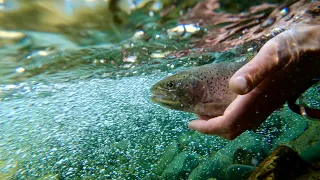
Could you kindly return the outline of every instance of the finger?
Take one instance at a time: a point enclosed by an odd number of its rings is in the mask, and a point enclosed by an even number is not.
[[[229,86],[232,91],[238,94],[245,94],[249,92],[259,84],[265,78],[279,68],[279,61],[278,54],[279,44],[277,39],[272,39],[265,44],[261,49],[257,55],[249,62],[237,71],[231,78],[229,82]]]
[[[205,134],[214,134],[219,135],[223,133],[221,125],[219,125],[219,118],[223,117],[221,116],[215,118],[213,119],[208,120],[210,121],[204,120],[195,120],[190,122],[188,126],[189,126],[190,129],[198,131]]]
[[[237,136],[241,134],[242,133],[235,132],[237,133],[232,132],[224,131],[224,127],[215,122],[220,121],[219,117],[216,118],[208,120],[210,121],[202,120],[195,120],[190,122],[189,124],[189,128],[193,130],[199,131],[201,133],[213,135],[217,135],[226,139],[231,140],[235,139]],[[221,118],[223,118],[222,115]]]

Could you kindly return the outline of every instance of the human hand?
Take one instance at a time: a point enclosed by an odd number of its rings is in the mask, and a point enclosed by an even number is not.
[[[248,129],[256,128],[275,110],[282,106],[288,100],[295,98],[306,90],[313,84],[312,79],[320,75],[320,26],[303,25],[286,31],[276,36],[267,42],[253,59],[235,73],[229,81],[229,86],[231,90],[239,95],[228,107],[222,116],[212,117],[198,115],[199,120],[195,120],[189,123],[189,128],[207,134],[214,134],[229,139],[234,139],[243,132]]]

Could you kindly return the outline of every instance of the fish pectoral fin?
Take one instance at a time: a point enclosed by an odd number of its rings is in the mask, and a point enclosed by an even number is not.
[[[204,115],[214,117],[223,115],[224,111],[225,111],[229,104],[221,103],[203,103],[201,107],[201,112],[204,112],[200,114]]]

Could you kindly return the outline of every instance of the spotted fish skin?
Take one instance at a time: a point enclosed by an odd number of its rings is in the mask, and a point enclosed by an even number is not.
[[[151,91],[152,95],[151,97],[152,101],[168,108],[183,111],[209,116],[217,116],[222,115],[228,105],[238,96],[229,89],[229,80],[234,73],[246,63],[244,62],[224,62],[222,63],[215,63],[191,68],[164,79],[152,86]]]

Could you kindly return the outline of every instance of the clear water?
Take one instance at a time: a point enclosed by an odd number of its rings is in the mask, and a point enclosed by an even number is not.
[[[157,81],[175,72],[188,67],[209,63],[220,57],[229,57],[225,60],[234,59],[238,55],[228,52],[224,54],[204,51],[192,47],[192,42],[206,30],[202,27],[198,33],[174,34],[167,31],[178,26],[177,18],[196,2],[187,1],[178,5],[180,11],[173,14],[172,20],[162,21],[156,9],[160,5],[154,4],[149,11],[145,1],[137,1],[136,6],[121,5],[123,8],[119,16],[130,23],[120,23],[116,21],[107,21],[115,10],[106,11],[107,16],[99,16],[97,12],[103,12],[102,1],[76,3],[72,1],[60,1],[44,4],[37,0],[27,6],[17,1],[6,1],[1,7],[0,15],[2,29],[0,35],[0,179],[125,179],[156,179],[159,175],[159,170],[168,148],[177,145],[177,150],[195,156],[199,163],[212,156],[229,142],[218,137],[203,135],[190,131],[187,127],[188,122],[196,116],[191,114],[166,109],[152,103],[149,99],[149,89]],[[284,123],[278,112],[256,132],[269,147],[277,144],[280,134],[295,127],[302,119],[286,110],[291,123]],[[43,13],[43,19],[36,19],[31,22],[19,14],[31,15],[30,9]],[[65,18],[62,24],[58,21],[61,16]],[[64,7],[58,14],[56,7]],[[130,16],[122,11],[132,11]],[[96,12],[91,10],[101,6]],[[45,9],[52,8],[49,14]],[[164,2],[162,6],[169,6]]]

